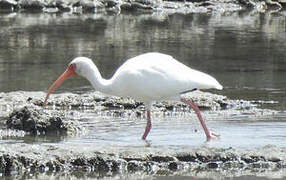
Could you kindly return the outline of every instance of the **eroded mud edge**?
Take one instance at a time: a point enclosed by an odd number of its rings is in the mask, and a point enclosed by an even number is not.
[[[0,117],[7,117],[15,110],[27,106],[34,106],[34,109],[41,109],[46,111],[42,113],[46,116],[52,116],[56,114],[61,116],[61,110],[68,111],[76,110],[85,111],[91,110],[92,111],[112,111],[119,114],[122,112],[130,110],[135,112],[139,116],[145,113],[145,107],[143,103],[129,98],[122,98],[103,94],[99,92],[92,91],[81,94],[69,93],[53,94],[50,96],[46,107],[42,108],[43,101],[46,95],[46,92],[40,92],[14,91],[16,92],[0,93]],[[190,93],[185,94],[184,97],[191,100],[196,103],[202,112],[207,114],[208,112],[220,114],[246,114],[258,116],[261,115],[269,115],[277,113],[276,111],[272,110],[258,108],[262,105],[267,104],[274,104],[278,102],[266,101],[258,101],[236,100],[230,99],[225,96],[209,92],[195,91]],[[184,103],[178,102],[164,101],[162,102],[154,102],[152,109],[152,113],[184,112],[189,112],[190,110]]]
[[[56,145],[24,144],[18,144],[0,146],[0,171],[2,175],[11,175],[15,177],[27,174],[33,175],[38,173],[38,175],[53,174],[55,178],[65,174],[76,175],[80,172],[80,177],[106,177],[123,176],[127,174],[139,176],[150,175],[184,175],[213,178],[218,177],[229,177],[247,175],[271,176],[280,177],[286,176],[286,150],[271,145],[258,149],[248,150],[244,150],[229,148],[228,149],[203,147],[194,148],[186,147],[178,149],[174,148],[138,147],[96,147],[92,145],[79,146],[75,145],[60,144]]]
[[[54,133],[65,135],[75,135],[84,129],[79,117],[85,116],[88,113],[96,114],[100,116],[107,114],[117,117],[132,116],[135,118],[145,118],[145,107],[143,103],[132,99],[110,96],[102,94],[98,92],[89,92],[82,94],[65,93],[59,94],[52,94],[46,107],[42,107],[45,94],[44,92],[32,92],[16,91],[18,92],[0,93],[0,137],[22,136],[26,133],[36,135]],[[267,109],[260,109],[259,106],[265,103],[276,103],[274,102],[235,100],[229,99],[225,96],[207,92],[196,91],[185,95],[183,97],[195,102],[199,107],[203,115],[207,117],[210,116],[213,118],[218,117],[224,117],[247,116],[256,118],[259,116],[272,116],[280,113],[276,111]],[[181,114],[192,116],[196,116],[194,112],[185,104],[181,102],[162,101],[164,102],[154,102],[152,109],[152,114],[158,117],[174,116]],[[10,130],[17,130],[16,132]]]
[[[173,0],[166,1],[158,0],[131,0],[133,1],[125,0],[79,0],[75,1],[69,0],[0,0],[0,10],[4,10],[8,12],[35,12],[53,13],[70,12],[78,14],[85,13],[95,13],[104,12],[116,14],[119,14],[123,12],[161,12],[173,14],[174,13],[180,13],[184,14],[195,13],[218,12],[218,13],[231,12],[239,11],[245,9],[253,9],[258,11],[263,12],[267,10],[271,10],[279,11],[284,9],[286,3],[285,0],[262,0],[264,1],[256,0],[225,0],[221,1],[215,0],[189,0],[191,1]]]
[[[230,176],[253,175],[257,174],[267,176],[269,175],[286,176],[286,153],[285,149],[278,147],[269,145],[259,149],[252,149],[248,150],[236,148],[210,148],[207,143],[201,147],[182,147],[178,148],[172,147],[150,147],[147,141],[145,147],[97,146],[90,144],[66,144],[62,143],[56,144],[28,144],[24,143],[10,144],[1,144],[0,149],[0,175],[8,175],[14,177],[32,175],[42,176],[47,175],[54,174],[55,179],[59,176],[67,174],[77,176],[77,172],[82,177],[108,177],[130,175],[184,175],[208,177],[221,176],[229,177]],[[82,94],[76,94],[68,93],[51,95],[49,101],[49,105],[45,110],[41,106],[46,93],[43,92],[20,92],[0,93],[0,101],[1,109],[0,118],[2,129],[6,124],[1,121],[6,121],[13,111],[20,108],[27,107],[38,110],[40,113],[35,115],[52,117],[56,115],[61,117],[62,110],[69,111],[110,111],[122,112],[131,110],[139,113],[144,113],[144,105],[140,102],[135,101],[131,99],[126,99],[104,95],[97,92],[90,92]],[[277,112],[270,110],[263,110],[258,108],[259,103],[241,100],[231,100],[224,96],[211,93],[197,91],[186,95],[186,98],[191,99],[197,103],[201,109],[205,109],[204,113],[213,112],[222,113],[230,113],[251,114],[255,116],[262,115],[272,114]],[[181,103],[173,102],[156,102],[153,107],[155,113],[162,113],[178,111],[188,111],[186,107]]]

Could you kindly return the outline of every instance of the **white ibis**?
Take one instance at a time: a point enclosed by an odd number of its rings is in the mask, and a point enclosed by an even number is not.
[[[130,97],[140,101],[144,102],[147,112],[147,124],[142,139],[145,140],[151,128],[151,117],[150,112],[153,101],[172,100],[180,101],[186,104],[195,111],[205,133],[207,140],[209,140],[213,137],[217,137],[220,135],[209,131],[200,113],[198,106],[191,101],[180,96],[183,94],[198,89],[205,89],[212,88],[221,90],[223,88],[216,79],[209,75],[199,71],[190,68],[176,60],[171,56],[160,53],[153,52],[139,55],[128,60],[122,65],[117,70],[110,80],[103,79],[98,69],[91,59],[84,57],[78,57],[71,61],[64,73],[57,79],[49,89],[43,104],[45,105],[51,92],[65,80],[76,75],[80,75],[88,79],[94,88],[106,94],[124,97]]]

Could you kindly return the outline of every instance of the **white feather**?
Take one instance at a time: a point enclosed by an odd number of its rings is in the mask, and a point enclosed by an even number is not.
[[[180,97],[181,93],[196,89],[207,89],[209,88],[222,89],[222,85],[214,78],[207,74],[190,68],[176,60],[171,56],[165,54],[153,52],[140,55],[132,58],[128,60],[123,64],[118,69],[110,80],[106,80],[102,78],[97,68],[92,61],[87,58],[80,57],[71,62],[76,64],[76,72],[81,75],[87,78],[96,89],[105,93],[123,97],[129,97],[146,102],[151,102],[155,100],[176,100]]]

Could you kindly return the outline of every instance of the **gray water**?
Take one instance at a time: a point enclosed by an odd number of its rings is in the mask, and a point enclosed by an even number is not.
[[[185,146],[199,146],[251,148],[262,147],[269,144],[285,148],[286,126],[285,115],[286,101],[286,15],[278,14],[247,12],[237,12],[224,14],[195,14],[185,15],[175,14],[171,15],[161,14],[122,14],[118,15],[94,14],[77,15],[73,14],[38,14],[20,13],[0,14],[0,91],[6,92],[22,90],[27,91],[46,91],[51,84],[65,69],[70,60],[77,56],[86,56],[92,58],[105,78],[110,78],[115,71],[126,59],[145,52],[157,51],[171,55],[188,66],[211,74],[224,86],[224,90],[213,92],[227,96],[232,99],[258,100],[271,103],[264,104],[263,108],[269,108],[281,111],[279,115],[266,117],[244,116],[213,116],[206,111],[203,115],[207,118],[208,126],[221,135],[220,139],[206,144],[203,133],[196,118],[191,115],[183,115],[160,117],[153,121],[153,129],[148,137],[152,146],[176,147]],[[59,137],[55,138],[43,137],[32,138],[27,136],[16,140],[6,139],[0,143],[23,142],[32,143],[93,143],[104,146],[145,146],[145,142],[140,140],[146,122],[144,118],[136,118],[132,116],[117,117],[110,115],[100,115],[87,112],[82,116],[82,122],[88,130],[87,134],[73,138]],[[56,92],[71,92],[82,93],[93,89],[86,80],[78,77],[65,82]]]
[[[286,104],[285,92],[286,86],[286,50],[286,24],[285,16],[281,14],[263,14],[251,12],[237,12],[224,14],[196,14],[184,15],[176,14],[172,15],[156,14],[121,14],[116,16],[101,14],[88,14],[82,15],[68,14],[30,14],[20,13],[0,14],[0,90],[4,92],[22,90],[46,91],[50,85],[63,71],[71,60],[77,56],[86,56],[93,59],[105,78],[110,78],[117,68],[127,59],[145,52],[157,51],[169,54],[191,67],[211,74],[223,84],[224,90],[218,93],[226,95],[231,98],[238,99],[274,101],[279,103],[271,106],[276,109],[284,111]],[[64,92],[68,91],[79,92],[93,89],[87,81],[79,78],[74,78],[59,88],[57,92]]]

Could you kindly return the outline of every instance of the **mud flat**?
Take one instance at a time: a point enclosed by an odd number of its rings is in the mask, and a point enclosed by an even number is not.
[[[254,9],[259,11],[274,10],[280,10],[284,8],[286,3],[285,0],[272,1],[264,0],[266,1],[240,0],[222,0],[224,1],[211,0],[179,1],[145,0],[133,0],[135,1],[124,0],[120,1],[116,0],[79,0],[77,1],[67,0],[5,0],[0,0],[0,9],[12,12],[18,11],[33,12],[38,11],[36,12],[55,13],[61,12],[84,13],[95,13],[102,12],[113,13],[118,14],[122,12],[153,12],[176,13],[181,13],[185,14],[192,13],[220,12],[228,12],[239,11],[245,9]]]
[[[49,144],[36,143],[32,144],[24,143],[2,143],[0,147],[0,174],[5,177],[20,178],[28,177],[41,178],[49,177],[55,179],[67,176],[77,178],[99,178],[140,177],[144,178],[151,175],[166,176],[190,176],[215,178],[220,177],[233,177],[251,175],[282,177],[286,176],[286,150],[270,144],[261,148],[250,149],[209,147],[207,143],[198,147],[176,147],[152,146],[147,140],[145,146],[125,146],[82,144],[55,143]],[[61,94],[52,94],[46,108],[41,107],[45,94],[44,92],[20,92],[0,93],[0,111],[1,138],[5,138],[29,135],[36,136],[43,134],[47,136],[51,133],[61,133],[73,136],[84,131],[79,119],[67,116],[65,112],[105,111],[112,111],[120,114],[126,111],[134,111],[139,117],[145,112],[143,103],[132,100],[109,96],[96,92],[90,92],[82,94],[65,93]],[[253,102],[241,100],[231,100],[224,96],[206,92],[196,91],[185,96],[196,102],[203,111],[203,115],[212,114],[246,114],[256,116],[265,116],[277,113],[276,111],[259,109],[259,105],[264,102]],[[167,102],[158,102],[153,105],[153,113],[160,114],[179,111],[190,111],[187,107],[181,103]]]
[[[43,108],[42,106],[44,98],[46,94],[43,92],[35,92],[15,91],[17,92],[0,93],[0,117],[9,117],[13,111],[18,111],[25,106],[30,107],[30,110],[34,109],[37,111],[41,110],[46,113],[46,116],[51,116],[51,113],[57,113],[61,110],[79,110],[116,111],[119,113],[128,110],[133,110],[139,115],[145,113],[145,108],[143,103],[135,100],[106,95],[99,92],[89,92],[81,94],[68,93],[56,94],[51,95],[47,104],[47,107]],[[197,91],[183,95],[184,97],[190,99],[196,103],[201,110],[210,110],[214,113],[234,114],[235,113],[259,115],[270,115],[277,112],[273,110],[261,109],[258,107],[264,104],[271,104],[276,102],[261,101],[257,101],[235,100],[229,99],[225,96],[208,92]],[[163,101],[164,102],[155,102],[152,107],[153,113],[158,113],[182,111],[191,111],[184,103]]]
[[[81,145],[54,145],[26,144],[18,143],[2,146],[0,148],[0,170],[2,176],[7,175],[14,177],[26,177],[36,175],[37,178],[51,175],[55,179],[66,175],[87,178],[120,177],[124,176],[129,177],[142,177],[150,175],[167,176],[185,176],[208,177],[214,179],[221,177],[235,177],[247,175],[255,175],[273,177],[281,177],[286,176],[286,151],[276,146],[268,146],[258,149],[249,150],[213,148],[204,147],[192,148],[187,147],[176,149],[177,148],[135,147],[98,147],[90,145],[83,146]]]
[[[87,113],[95,113],[100,114],[105,112],[118,117],[133,114],[135,118],[145,118],[145,107],[143,103],[135,100],[106,95],[99,92],[89,92],[81,94],[68,93],[56,94],[51,95],[46,107],[42,107],[43,101],[46,94],[43,92],[32,92],[16,91],[18,92],[0,93],[0,137],[21,136],[27,134],[36,136],[53,134],[73,136],[81,133],[85,131],[80,121],[82,116],[84,117]],[[196,103],[201,110],[204,116],[253,116],[251,117],[271,116],[280,113],[274,110],[264,109],[260,109],[259,106],[269,103],[276,103],[274,102],[235,100],[229,99],[225,96],[207,92],[197,91],[186,94],[185,98],[190,99]],[[154,102],[152,109],[152,114],[156,114],[158,118],[172,114],[187,113],[195,117],[195,113],[190,108],[184,104],[179,102],[162,101],[164,102]]]

